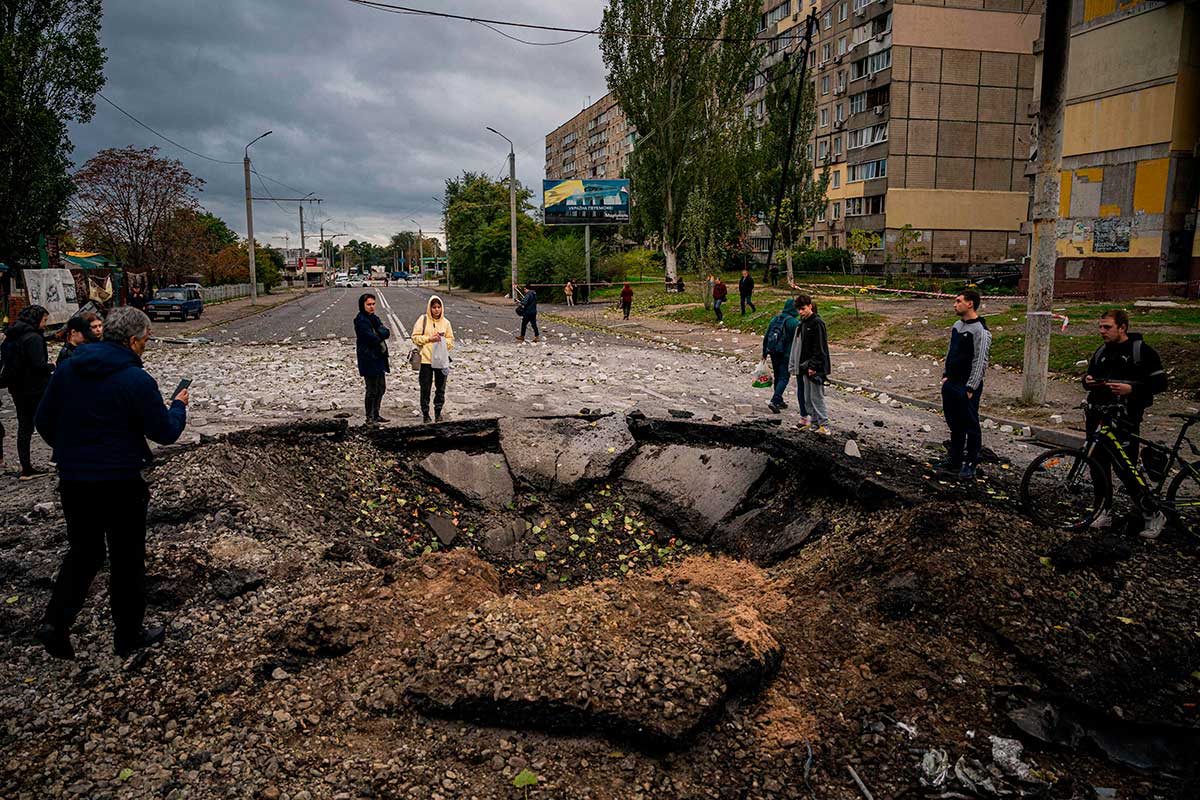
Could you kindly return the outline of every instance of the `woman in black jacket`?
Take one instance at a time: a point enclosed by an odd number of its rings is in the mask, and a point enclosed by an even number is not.
[[[20,480],[30,480],[47,474],[46,470],[34,468],[31,459],[31,449],[34,416],[55,365],[49,361],[44,331],[49,314],[46,308],[38,305],[24,307],[18,314],[17,321],[10,326],[2,346],[2,353],[4,382],[13,400],[18,419],[17,447],[21,467]]]
[[[376,313],[376,296],[371,293],[365,293],[360,296],[358,303],[360,310],[354,321],[358,369],[366,384],[365,405],[367,424],[387,422],[380,414],[380,407],[386,387],[385,375],[390,371],[386,341],[390,335],[389,329],[383,325]]]

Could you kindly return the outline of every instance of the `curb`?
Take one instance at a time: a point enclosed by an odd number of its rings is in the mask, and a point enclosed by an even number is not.
[[[287,299],[280,303],[259,308],[254,308],[248,313],[234,317],[188,332],[187,336],[194,336],[234,322],[240,321],[259,314],[279,308],[308,296],[308,292],[305,291]]]

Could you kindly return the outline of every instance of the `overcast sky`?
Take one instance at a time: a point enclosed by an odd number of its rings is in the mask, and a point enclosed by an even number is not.
[[[484,128],[490,125],[516,142],[518,180],[538,191],[544,172],[544,135],[605,93],[604,68],[595,36],[559,46],[528,46],[473,23],[381,12],[340,0],[205,0],[201,2],[150,0],[105,0],[102,38],[108,54],[104,95],[144,122],[187,148],[237,165],[216,164],[189,154],[157,138],[98,98],[94,120],[71,130],[76,166],[106,147],[157,145],[207,182],[199,200],[244,236],[246,227],[241,159],[245,144],[263,131],[274,131],[250,150],[255,169],[302,192],[267,181],[267,189],[274,197],[320,196],[327,230],[379,242],[417,220],[426,230],[441,227],[440,202],[445,180],[466,170],[505,174],[508,144]],[[395,0],[421,8],[492,18],[591,29],[600,23],[604,0]],[[284,203],[287,213],[268,201],[254,203],[255,239],[282,247],[284,232],[298,245],[297,203]],[[562,33],[502,29],[520,38],[545,42],[570,38]],[[305,212],[306,233],[316,234],[316,206]],[[265,197],[262,185],[254,178],[253,194]]]

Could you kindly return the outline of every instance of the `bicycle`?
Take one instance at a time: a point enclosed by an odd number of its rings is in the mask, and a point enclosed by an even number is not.
[[[1080,407],[1099,416],[1099,424],[1088,436],[1082,448],[1058,448],[1047,451],[1029,465],[1021,481],[1020,496],[1027,513],[1037,522],[1048,527],[1076,531],[1086,529],[1103,514],[1113,509],[1114,492],[1109,465],[1121,481],[1136,508],[1146,516],[1162,512],[1176,528],[1194,537],[1200,537],[1200,464],[1183,460],[1179,454],[1186,441],[1193,455],[1200,456],[1200,449],[1188,439],[1188,429],[1200,422],[1200,414],[1169,414],[1184,421],[1172,448],[1120,429],[1123,405],[1090,405],[1086,403]],[[1142,465],[1136,465],[1121,440],[1135,441],[1142,446]],[[1106,455],[1107,466],[1097,455]]]

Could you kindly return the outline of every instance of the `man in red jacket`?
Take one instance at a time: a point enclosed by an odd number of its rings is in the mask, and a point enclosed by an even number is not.
[[[721,307],[727,296],[727,288],[722,278],[718,276],[714,285],[712,293],[713,301],[713,306],[716,316],[719,325],[724,325]]]
[[[620,294],[620,301],[625,321],[629,319],[633,296],[633,291],[629,283],[625,283]]]

